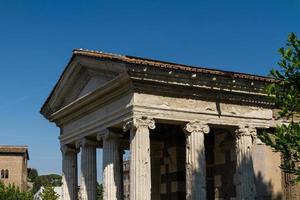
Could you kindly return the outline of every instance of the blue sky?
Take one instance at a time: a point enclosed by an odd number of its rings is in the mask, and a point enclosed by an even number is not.
[[[39,114],[39,110],[70,58],[72,49],[77,48],[84,48],[122,54],[153,58],[192,65],[209,67],[218,69],[266,75],[279,59],[277,49],[284,45],[287,34],[292,31],[300,35],[300,0],[287,0],[283,1],[269,0],[220,1],[213,0],[191,1],[155,1],[84,1],[26,0],[0,0],[0,107],[0,144],[28,144],[31,158],[29,165],[38,169],[40,173],[60,173],[61,160],[58,140],[59,130],[55,125],[49,123]],[[97,167],[100,171],[102,166]]]

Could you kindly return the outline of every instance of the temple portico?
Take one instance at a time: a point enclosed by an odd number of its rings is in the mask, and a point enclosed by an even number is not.
[[[123,129],[124,133],[115,129],[113,132],[108,129],[101,131],[88,139],[84,138],[77,147],[71,148],[72,144],[67,144],[62,147],[63,157],[64,199],[76,199],[77,177],[77,153],[81,150],[80,199],[96,199],[96,147],[103,148],[103,175],[104,199],[115,200],[122,199],[122,174],[121,170],[122,156],[124,150],[130,150],[130,199],[150,199],[154,196],[159,200],[161,195],[169,199],[182,199],[182,195],[185,193],[186,199],[207,199],[207,183],[206,174],[207,168],[206,160],[205,135],[212,134],[209,127],[215,127],[196,120],[191,121],[182,126],[177,124],[173,125],[159,123],[159,130],[156,131],[154,120],[146,117],[141,117],[124,123]],[[231,175],[235,183],[237,197],[247,197],[247,199],[254,199],[255,193],[255,178],[250,150],[253,146],[256,132],[255,129],[247,127],[229,127],[228,131],[232,135],[231,142],[236,144],[235,154],[236,166],[236,173]],[[179,134],[184,141],[179,141],[171,142],[166,140],[175,140],[168,135],[173,134]],[[157,156],[160,162],[154,166],[151,161]],[[168,177],[179,176],[185,172],[185,177],[180,179],[179,177],[168,180]],[[151,153],[153,145],[156,145],[156,153]],[[157,179],[156,184],[152,184],[153,177]],[[165,134],[161,132],[170,130],[170,133]],[[165,156],[160,152],[166,152]],[[153,170],[156,166],[159,170]],[[97,138],[94,141],[90,138]],[[183,163],[185,168],[182,167]]]
[[[276,154],[263,157],[254,152],[258,149],[266,154],[271,151],[256,139],[261,131],[270,129],[278,123],[274,117],[273,105],[262,92],[263,86],[273,80],[265,77],[193,67],[133,57],[115,55],[83,50],[75,50],[69,64],[44,105],[41,111],[45,117],[59,126],[61,131],[60,139],[62,154],[63,200],[77,200],[77,188],[80,184],[80,198],[84,200],[96,200],[97,175],[99,168],[96,164],[96,148],[103,149],[103,183],[105,200],[123,200],[123,177],[122,156],[125,149],[130,151],[130,200],[168,200],[185,199],[189,200],[210,199],[241,199],[250,200],[266,196],[272,198],[276,195],[284,195],[282,182],[275,178],[283,174],[278,167],[281,157]],[[259,186],[265,182],[272,185],[272,191],[267,194]],[[81,156],[79,184],[77,182],[77,162],[79,151]],[[274,166],[270,167],[268,162],[273,162]]]

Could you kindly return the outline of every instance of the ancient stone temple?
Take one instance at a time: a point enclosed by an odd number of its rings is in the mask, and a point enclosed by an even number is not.
[[[82,200],[96,200],[96,176],[100,168],[96,164],[96,148],[103,148],[103,180],[105,200],[119,200],[123,198],[123,150],[130,150],[130,200],[168,200],[185,199],[189,200],[210,199],[281,199],[285,194],[284,176],[279,168],[280,157],[259,141],[256,135],[277,125],[274,115],[273,106],[262,91],[264,84],[274,81],[266,77],[194,67],[178,64],[127,56],[77,49],[73,54],[65,70],[41,110],[42,114],[50,121],[60,127],[60,139],[62,155],[63,187],[63,200],[77,200],[77,186],[80,185],[80,192]],[[77,158],[80,151],[81,163],[78,164]],[[80,179],[76,172],[80,166]]]

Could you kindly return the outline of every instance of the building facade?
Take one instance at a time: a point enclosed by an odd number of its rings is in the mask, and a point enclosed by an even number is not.
[[[13,184],[18,187],[22,190],[27,190],[27,163],[29,159],[28,149],[27,146],[5,146],[1,145],[0,148],[0,181],[4,183],[6,185]]]
[[[240,73],[229,72],[127,56],[78,49],[73,52],[71,60],[42,108],[41,113],[50,121],[60,127],[60,139],[62,154],[63,188],[63,200],[77,200],[77,185],[79,184],[83,200],[96,200],[96,148],[103,148],[103,183],[105,200],[120,200],[124,195],[123,180],[123,150],[130,150],[129,188],[131,200],[168,200],[185,199],[189,200],[210,199],[295,199],[299,198],[299,190],[288,187],[283,180],[283,174],[278,167],[281,161],[280,156],[272,151],[256,137],[263,131],[270,130],[283,121],[276,119],[276,110],[263,91],[265,84],[273,82],[271,78]],[[77,167],[77,154],[81,152],[81,164]],[[77,183],[77,170],[80,166],[80,183]],[[289,198],[286,191],[291,191]]]

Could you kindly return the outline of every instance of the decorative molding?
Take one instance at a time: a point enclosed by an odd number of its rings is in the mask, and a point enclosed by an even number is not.
[[[71,147],[65,144],[60,146],[62,147],[60,148],[62,153],[65,154],[74,153],[78,153],[79,151],[77,148]]]
[[[129,78],[124,74],[120,74],[120,75],[108,82],[106,84],[99,88],[89,94],[79,98],[67,105],[51,114],[50,116],[46,116],[48,120],[49,120],[58,124],[59,125],[67,122],[77,117],[83,113],[82,110],[84,109],[85,111],[89,110],[89,111],[98,106],[112,99],[113,97],[118,96],[127,91],[128,91],[128,86],[127,88],[125,84],[129,82]]]
[[[109,130],[106,128],[100,131],[99,132],[97,135],[97,141],[99,141],[104,140],[102,139],[106,136],[105,135],[109,134]]]
[[[169,108],[160,108],[152,106],[133,105],[133,111],[135,115],[145,115],[166,121],[186,122],[194,119],[198,119],[200,121],[204,121],[207,123],[217,125],[221,125],[236,126],[238,122],[238,124],[249,124],[249,120],[252,127],[253,126],[263,128],[275,127],[277,123],[273,122],[271,118],[261,118],[257,117],[257,118],[245,116],[237,115],[227,115],[223,114],[220,116],[214,113],[194,111],[192,110],[177,109]]]
[[[259,81],[252,85],[253,81],[250,81],[241,79],[238,81],[233,82],[231,78],[225,77],[219,77],[216,82],[210,75],[202,75],[200,79],[195,79],[186,74],[174,72],[175,74],[171,76],[165,72],[161,72],[148,70],[146,75],[143,71],[134,70],[129,72],[130,77],[133,81],[135,91],[145,93],[151,93],[175,96],[177,95],[186,97],[197,98],[230,102],[249,105],[258,105],[264,107],[270,107],[275,105],[267,98],[267,95],[262,90],[265,83]],[[170,89],[176,87],[176,90]]]
[[[147,116],[143,116],[140,118],[134,118],[131,120],[125,123],[123,127],[123,131],[125,132],[131,129],[132,128],[133,128],[137,129],[141,127],[145,127],[151,129],[155,129],[155,123],[154,119],[146,117]]]
[[[104,140],[108,140],[112,139],[113,140],[117,140],[121,139],[122,135],[118,133],[116,133],[107,129],[102,130],[100,133],[97,134],[97,140],[99,141]]]
[[[82,139],[78,142],[77,142],[76,146],[85,147],[90,146],[94,146],[95,147],[99,145],[99,143],[95,141],[85,138]]]
[[[117,111],[102,118],[99,118],[95,120],[90,123],[87,123],[80,127],[76,128],[76,130],[66,133],[62,134],[59,138],[62,144],[77,143],[75,142],[81,139],[79,138],[85,137],[91,135],[96,135],[97,137],[97,133],[100,135],[99,133],[105,129],[112,126],[122,122],[122,121],[126,121],[132,118],[132,106],[128,107],[129,108],[123,109],[117,110]]]
[[[208,134],[210,132],[210,128],[207,124],[197,120],[193,120],[186,124],[185,128],[184,126],[184,131],[188,134],[192,133],[193,132],[197,132],[205,134]]]

